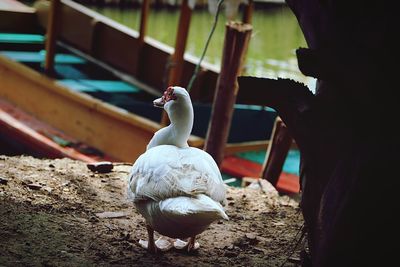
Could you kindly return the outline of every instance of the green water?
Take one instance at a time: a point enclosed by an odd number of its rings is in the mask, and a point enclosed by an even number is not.
[[[305,83],[310,85],[311,80],[305,77],[299,72],[295,55],[295,49],[299,47],[306,47],[305,41],[296,19],[288,7],[284,6],[271,9],[254,9],[253,20],[253,31],[246,59],[246,65],[245,74],[263,77],[270,77],[274,78],[278,77],[291,78]],[[173,47],[175,42],[179,16],[179,9],[174,10],[162,9],[157,10],[151,9],[149,16],[147,35]],[[192,13],[192,17],[186,51],[190,54],[199,57],[204,49],[205,43],[211,29],[214,18],[207,10],[196,10]],[[123,24],[136,30],[139,28],[140,14],[140,9],[124,9],[109,7],[90,7],[94,10]],[[214,34],[206,55],[205,60],[212,64],[219,66],[221,61],[225,29],[226,18],[222,11]],[[241,18],[240,13],[237,18]]]

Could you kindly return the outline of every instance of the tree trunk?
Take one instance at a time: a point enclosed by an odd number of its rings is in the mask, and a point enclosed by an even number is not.
[[[312,266],[389,266],[389,262],[397,262],[396,247],[389,242],[400,234],[394,215],[400,210],[396,196],[400,177],[396,168],[400,161],[399,131],[395,125],[400,115],[395,107],[399,100],[392,61],[398,57],[398,49],[395,45],[397,26],[394,4],[388,1],[377,1],[373,3],[361,1],[286,0],[298,19],[309,48],[297,50],[297,55],[300,69],[304,74],[318,79],[315,96],[307,88],[292,81],[282,80],[278,81],[247,77],[239,78],[239,86],[261,91],[268,97],[265,104],[276,109],[298,145],[301,153],[301,183],[302,197],[301,206],[307,229]]]

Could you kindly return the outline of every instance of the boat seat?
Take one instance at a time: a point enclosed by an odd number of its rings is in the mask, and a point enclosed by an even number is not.
[[[38,52],[26,51],[0,51],[0,55],[2,55],[19,62],[26,63],[44,63],[45,59],[45,54],[46,54],[45,50],[42,50]],[[79,57],[69,54],[60,53],[55,55],[55,64],[83,64],[87,61]]]
[[[11,33],[0,33],[0,43],[6,43],[21,44],[19,43],[28,44],[43,44],[44,42],[44,36],[39,34],[31,34]]]
[[[140,89],[132,85],[122,81],[114,80],[100,80],[78,79],[64,79],[62,80],[58,80],[58,83],[74,90],[82,92],[95,92],[118,93],[136,93],[140,92]]]
[[[55,71],[57,74],[58,79],[72,79],[77,80],[84,79],[90,79],[88,76],[88,74],[75,67],[77,65],[60,64],[56,64],[54,67]]]
[[[44,49],[44,36],[39,34],[30,34],[12,33],[8,33],[0,32],[0,50],[5,51],[39,51]]]

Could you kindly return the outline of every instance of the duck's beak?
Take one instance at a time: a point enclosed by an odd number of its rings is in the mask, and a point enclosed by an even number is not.
[[[154,100],[153,103],[154,106],[159,108],[163,108],[165,103],[165,99],[164,97],[160,97],[160,98]]]
[[[153,101],[153,105],[156,107],[163,108],[165,104],[166,103],[171,100],[175,100],[177,99],[175,95],[173,94],[174,90],[172,86],[171,86],[167,88],[165,92],[164,92],[162,97],[157,99]]]

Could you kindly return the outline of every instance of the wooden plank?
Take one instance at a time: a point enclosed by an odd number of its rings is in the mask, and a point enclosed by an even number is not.
[[[69,147],[64,147],[58,144],[40,132],[36,131],[21,121],[21,117],[29,117],[29,115],[17,110],[14,106],[12,111],[18,115],[18,119],[10,115],[10,106],[3,102],[5,101],[0,101],[0,131],[3,135],[8,136],[38,153],[48,158],[61,158],[66,157],[87,162],[97,162],[97,157],[91,157],[81,153],[73,148]],[[29,118],[32,122],[33,118]]]
[[[254,151],[266,150],[269,145],[269,140],[259,140],[261,141],[256,141],[237,143],[227,143],[224,150],[224,155],[226,155],[226,156],[241,152]]]
[[[1,1],[0,2],[0,10],[14,11],[21,12],[31,12],[35,9],[29,7],[26,5],[18,1],[14,0],[3,0]]]
[[[226,156],[221,163],[221,171],[240,178],[243,177],[260,177],[260,176],[262,169],[262,165],[249,160],[243,159],[236,156]]]

